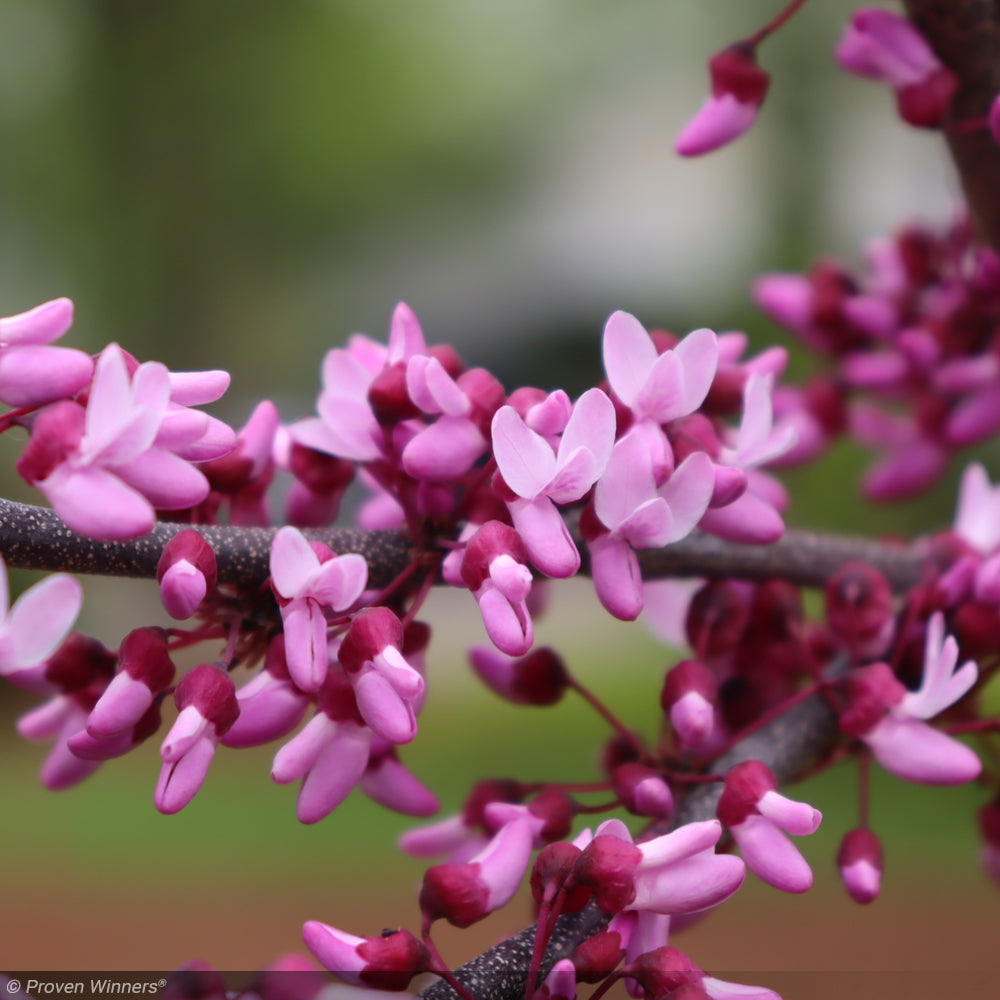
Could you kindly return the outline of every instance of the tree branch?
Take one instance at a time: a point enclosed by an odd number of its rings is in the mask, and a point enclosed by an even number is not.
[[[158,561],[166,543],[180,531],[192,527],[204,536],[216,552],[220,583],[258,587],[269,575],[269,552],[277,528],[255,528],[157,523],[150,533],[138,539],[120,542],[97,541],[69,530],[52,510],[0,499],[0,553],[10,567],[139,578],[155,578]],[[724,541],[699,532],[667,547],[638,553],[643,575],[648,578],[681,577],[734,577],[757,580],[779,577],[804,586],[823,586],[835,570],[852,559],[866,561],[883,573],[898,593],[920,582],[924,572],[935,567],[939,559],[933,546],[924,541],[901,545],[848,536],[789,530],[779,541],[770,545],[744,545]],[[371,586],[383,586],[408,565],[415,546],[403,533],[345,528],[306,530],[307,537],[323,541],[336,553],[358,552],[367,559]]]
[[[957,123],[986,116],[993,100],[1000,91],[1000,2],[996,0],[904,0],[904,6],[910,18],[928,41],[942,62],[958,76],[959,88],[952,105],[950,119]],[[946,137],[974,220],[981,237],[1000,250],[1000,148],[987,129],[973,132],[948,132]]]

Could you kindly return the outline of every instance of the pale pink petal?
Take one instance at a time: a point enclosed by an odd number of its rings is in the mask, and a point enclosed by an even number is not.
[[[914,719],[902,719],[889,715],[863,738],[872,750],[879,763],[891,773],[905,780],[932,785],[949,785],[960,784],[976,779],[982,770],[980,759],[970,748],[942,732]]]
[[[524,543],[531,560],[540,571],[553,578],[567,578],[575,575],[580,565],[580,555],[560,513],[548,497],[541,496],[534,500],[511,503],[509,507],[514,526]]]
[[[150,503],[138,492],[107,470],[97,467],[90,467],[67,473],[58,470],[46,480],[36,484],[49,500],[62,520],[73,530],[92,537],[108,540],[123,540],[137,537],[147,533],[155,523],[155,513]]]
[[[541,436],[530,430],[513,407],[503,405],[494,416],[491,429],[494,453],[501,475],[512,491],[525,499],[533,499],[548,485],[556,469],[556,458],[550,446]]]
[[[711,329],[701,328],[690,332],[673,348],[673,353],[680,362],[683,378],[682,416],[692,412],[703,403],[714,380],[718,365],[718,338]]]
[[[199,504],[209,495],[210,486],[204,474],[189,463],[171,452],[153,446],[125,464],[115,466],[114,471],[118,476],[148,499],[155,507],[166,510],[185,509]]]
[[[391,321],[388,343],[387,361],[391,364],[397,361],[406,360],[416,355],[426,353],[427,345],[418,320],[411,308],[405,303],[401,302],[396,305]]]
[[[315,576],[320,567],[319,559],[308,541],[300,531],[292,527],[283,527],[275,535],[270,554],[270,571],[275,588],[282,597],[291,598],[303,592]]]
[[[724,93],[717,97],[710,96],[694,116],[685,126],[675,142],[675,151],[682,156],[697,156],[717,149],[736,139],[750,128],[755,120],[759,105],[752,102],[742,102],[730,93]]]
[[[170,401],[184,407],[203,405],[218,400],[227,391],[232,377],[226,370],[208,370],[188,372],[169,372]]]
[[[677,541],[687,536],[703,517],[713,496],[715,481],[715,471],[711,460],[705,452],[692,452],[675,470],[668,480],[658,491],[659,495],[669,506],[672,517],[672,528],[669,536],[662,544]]]
[[[643,609],[642,579],[635,552],[625,541],[611,535],[603,535],[588,543],[592,576],[596,593],[601,603],[610,614],[623,621],[634,621]]]
[[[431,482],[450,482],[464,475],[484,452],[487,441],[474,423],[462,416],[443,416],[422,430],[405,445],[401,456],[404,469],[412,477]]]
[[[676,914],[694,912],[714,906],[728,898],[740,887],[745,879],[745,865],[738,857],[706,851],[661,867],[641,868],[635,874],[635,897],[628,908],[663,914]]]
[[[375,670],[369,670],[362,673],[354,682],[354,687],[358,708],[362,716],[374,732],[396,745],[409,743],[415,736],[418,729],[411,705],[399,696],[385,677]]]
[[[425,817],[435,814],[441,806],[437,797],[418,780],[396,759],[387,755],[366,771],[360,780],[360,786],[368,797],[387,808],[410,816]]]
[[[366,939],[354,936],[317,921],[308,921],[303,926],[303,941],[323,966],[336,973],[339,978],[354,986],[362,986],[360,975],[368,963],[359,956],[357,949]]]
[[[533,630],[531,618],[522,608],[518,609],[494,587],[486,585],[475,594],[486,630],[491,640],[498,649],[511,656],[521,656],[528,652],[533,643]]]
[[[681,361],[674,350],[668,350],[659,356],[648,371],[646,381],[638,393],[631,407],[636,413],[657,423],[665,423],[685,413],[684,373]]]
[[[318,691],[326,677],[328,666],[327,633],[327,623],[317,604],[309,599],[301,601],[297,600],[282,609],[282,614],[288,671],[292,679],[301,690],[309,692]]]
[[[763,816],[751,814],[741,823],[731,828],[731,832],[747,865],[756,875],[769,884],[784,891],[795,893],[805,892],[812,886],[813,874],[808,864],[790,839],[773,823]]]
[[[37,345],[16,345],[0,350],[0,399],[12,406],[35,406],[73,396],[89,383],[95,363],[90,356],[81,351],[71,348]]]
[[[163,763],[154,796],[154,804],[161,813],[173,814],[179,811],[192,800],[206,777],[215,752],[216,745],[209,737],[202,737],[175,763]]]
[[[302,783],[297,802],[297,816],[300,822],[310,824],[321,820],[331,812],[344,800],[360,779],[367,765],[371,740],[371,730],[346,721],[338,726],[335,736],[322,749]]]
[[[576,403],[559,443],[558,462],[562,464],[579,449],[585,449],[592,454],[594,463],[594,474],[588,485],[588,489],[607,464],[614,443],[616,424],[614,405],[605,393],[596,387],[584,393]]]
[[[0,317],[0,344],[48,344],[64,335],[72,325],[74,313],[74,306],[72,300],[62,297],[41,304],[25,312],[7,317]]]
[[[657,497],[651,458],[644,436],[630,432],[615,444],[604,472],[596,485],[594,507],[597,516],[604,525],[614,530],[624,523],[636,510]]]
[[[974,463],[966,467],[960,481],[954,527],[955,531],[981,554],[990,553],[1000,545],[1000,490],[992,486],[985,468],[980,463]]]
[[[319,712],[303,727],[303,729],[277,751],[272,764],[271,777],[277,784],[288,784],[305,776],[317,761],[322,750],[335,736],[338,725],[324,713]]]
[[[648,333],[639,321],[629,313],[617,310],[609,319],[605,327],[602,344],[603,363],[612,389],[621,401],[631,407],[645,383],[653,366],[657,360],[656,349]]]
[[[17,664],[22,667],[35,665],[51,656],[67,636],[82,607],[83,591],[78,581],[68,575],[58,574],[46,578],[29,588],[18,598],[10,612],[7,626]],[[0,575],[7,577],[1,566]]]
[[[428,414],[443,413],[452,416],[465,416],[471,410],[471,404],[467,396],[445,369],[437,358],[423,355],[411,358],[406,368],[406,382],[408,394],[413,402],[419,409]]]
[[[342,611],[352,606],[357,600],[367,585],[368,575],[368,566],[364,557],[355,553],[348,553],[322,563],[308,582],[308,593],[323,605],[337,611]]]
[[[750,544],[771,544],[784,534],[784,523],[778,511],[769,503],[748,490],[734,502],[725,507],[708,509],[698,523],[702,529],[714,535],[732,541]]]

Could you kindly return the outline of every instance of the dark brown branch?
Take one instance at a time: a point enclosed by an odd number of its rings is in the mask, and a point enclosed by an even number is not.
[[[995,0],[903,0],[907,13],[941,59],[959,78],[959,88],[951,108],[950,119],[956,123],[984,117],[1000,90],[1000,4]],[[947,133],[947,140],[980,235],[995,248],[1000,248],[1000,148],[987,130],[964,133],[957,131]]]
[[[69,530],[52,510],[0,499],[0,553],[10,567],[140,578],[155,578],[158,561],[166,543],[184,528],[194,527],[209,541],[216,553],[220,582],[258,586],[269,576],[269,552],[277,528],[239,528],[159,522],[145,537],[121,542],[101,542]],[[309,537],[323,540],[336,553],[358,552],[364,555],[369,565],[369,579],[372,586],[384,586],[408,563],[411,545],[401,533],[387,531],[367,531],[345,528],[304,532]]]
[[[822,759],[834,745],[838,732],[836,716],[818,693],[804,700],[767,726],[749,736],[713,762],[710,770],[723,773],[744,760],[760,760],[772,769],[782,784],[793,779],[818,760]],[[524,993],[536,927],[531,926],[477,957],[456,971],[455,976],[479,1000],[520,1000]],[[561,917],[543,961],[543,976],[558,961],[571,955],[576,946],[601,929],[610,919],[591,903],[580,913]],[[680,802],[672,827],[713,818],[722,789],[718,784],[699,785]],[[457,995],[445,981],[437,981],[418,994],[426,1000],[456,1000]]]
[[[737,577],[755,580],[780,577],[805,586],[821,586],[845,562],[861,559],[878,568],[898,592],[918,583],[926,566],[933,560],[933,550],[924,543],[892,545],[861,538],[789,530],[781,540],[771,545],[740,545],[697,533],[664,549],[640,552],[640,563],[645,577]],[[100,542],[70,531],[52,510],[0,499],[0,553],[10,567],[154,579],[159,557],[168,540],[189,525],[161,522],[143,538],[121,542]],[[255,586],[264,581],[269,573],[269,550],[277,528],[242,528],[194,525],[213,546],[219,564],[219,582]],[[401,532],[330,528],[306,532],[307,536],[324,541],[337,553],[358,552],[367,558],[372,586],[382,586],[407,565],[413,545]]]

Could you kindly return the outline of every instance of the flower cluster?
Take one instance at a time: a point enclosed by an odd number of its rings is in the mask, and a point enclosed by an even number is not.
[[[980,756],[944,728],[980,725],[972,693],[983,677],[968,656],[1000,652],[983,621],[1000,622],[995,490],[979,466],[966,472],[953,531],[934,541],[940,573],[899,600],[873,566],[847,562],[827,580],[824,618],[810,620],[798,587],[787,580],[714,579],[683,591],[643,581],[640,554],[700,535],[764,546],[782,538],[787,495],[767,466],[814,456],[827,439],[824,406],[847,408],[844,377],[827,394],[778,385],[787,360],[780,348],[747,357],[744,334],[649,332],[628,312],[610,316],[601,341],[605,380],[579,397],[523,387],[508,393],[488,371],[467,368],[448,346],[428,346],[414,313],[401,303],[392,317],[387,345],[358,335],[326,356],[316,415],[285,424],[271,402],[260,403],[238,432],[194,408],[224,391],[225,373],[173,374],[156,362],[140,364],[113,344],[85,364],[71,351],[56,393],[29,399],[13,361],[5,427],[22,426],[31,434],[18,466],[72,530],[115,542],[148,532],[163,509],[174,521],[154,571],[169,624],[137,627],[113,650],[72,630],[83,591],[71,576],[51,576],[22,595],[0,623],[0,672],[14,683],[49,699],[18,722],[23,736],[53,743],[41,773],[48,788],[68,787],[165,728],[153,801],[164,814],[180,811],[199,793],[217,752],[277,742],[270,775],[277,784],[300,782],[296,814],[303,823],[320,822],[357,787],[382,806],[419,819],[438,812],[438,799],[401,762],[398,749],[414,741],[427,689],[428,626],[418,619],[429,589],[441,581],[472,594],[489,641],[470,650],[471,665],[493,692],[517,705],[554,705],[571,691],[589,701],[611,728],[598,781],[579,786],[488,778],[473,788],[461,813],[404,833],[400,847],[417,858],[434,859],[420,890],[421,938],[401,930],[366,939],[310,920],[304,942],[323,964],[352,983],[404,990],[419,972],[450,975],[432,942],[438,919],[466,928],[509,902],[528,873],[539,911],[538,957],[561,915],[592,912],[596,932],[543,979],[535,962],[528,994],[573,997],[578,983],[623,980],[633,996],[659,997],[668,987],[720,998],[750,989],[714,980],[667,940],[689,915],[715,907],[739,889],[747,870],[782,891],[804,893],[812,885],[812,868],[789,837],[812,834],[823,817],[814,807],[783,795],[778,777],[763,761],[725,756],[765,720],[809,697],[834,708],[842,752],[874,759],[899,778],[954,785],[980,776]],[[585,562],[601,604],[619,620],[682,615],[690,655],[664,670],[658,686],[662,715],[657,739],[646,741],[584,687],[560,654],[534,640],[544,580],[575,576]],[[266,527],[273,521],[269,488],[277,473],[289,475],[284,524],[268,533],[267,569],[254,579],[234,573],[215,539],[220,528]],[[761,293],[777,311],[802,317],[804,335],[833,355],[855,340],[800,305],[814,290],[808,279],[772,278]],[[866,824],[846,833],[838,860],[848,892],[861,903],[879,894],[883,848]],[[3,322],[6,338],[54,339],[68,321],[69,306],[55,303]],[[679,822],[678,802],[706,772],[717,787],[715,816]],[[326,533],[353,481],[366,491],[357,520],[372,535]],[[842,290],[843,324],[886,315],[885,296]],[[573,834],[578,816],[617,809],[647,825],[636,837],[618,817]],[[215,646],[204,662],[179,674],[176,653],[200,642]],[[400,557],[385,568],[365,537],[401,540]],[[914,292],[893,322],[935,307],[935,295]],[[954,283],[974,280],[953,260]]]

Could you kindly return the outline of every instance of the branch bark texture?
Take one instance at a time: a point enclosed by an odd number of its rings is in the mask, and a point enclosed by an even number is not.
[[[903,0],[907,14],[928,41],[942,62],[958,76],[959,89],[953,101],[950,118],[956,123],[984,117],[1000,90],[1000,2],[996,0]],[[1000,249],[1000,148],[987,129],[971,132],[948,132],[947,139],[951,154],[959,173],[972,215],[980,235],[995,248]]]

